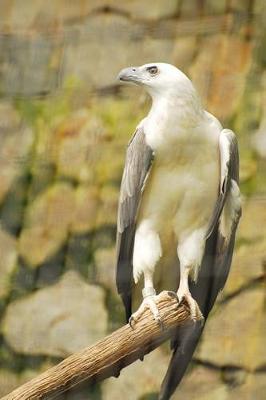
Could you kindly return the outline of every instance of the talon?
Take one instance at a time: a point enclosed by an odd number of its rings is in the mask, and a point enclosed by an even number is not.
[[[130,316],[132,317],[130,317],[128,322],[132,330],[133,328],[134,330],[134,325],[136,322],[133,315]]]
[[[178,294],[172,291],[168,291],[167,293],[169,297],[177,299],[178,303],[179,301],[179,300],[177,295]]]
[[[175,310],[178,310],[180,306],[180,304],[182,303],[178,302],[175,308]]]
[[[178,296],[179,302],[179,306],[183,304],[188,303],[185,297],[182,297]]]
[[[132,329],[134,329],[134,325],[140,318],[146,309],[148,308],[157,322],[160,323],[161,319],[158,309],[156,304],[157,296],[153,295],[150,295],[145,297],[142,303],[137,311],[133,313],[131,317],[129,319],[129,324]]]
[[[163,333],[164,329],[164,325],[162,320],[160,317],[156,319],[156,321],[160,327],[160,328]]]
[[[186,302],[189,307],[191,315],[191,319],[195,322],[200,321],[198,320],[204,321],[204,318],[198,305],[196,301],[191,295],[190,293],[185,293],[179,297],[182,299],[180,300],[179,305],[185,302]]]
[[[113,376],[116,378],[118,378],[120,375],[120,371],[116,371],[116,373],[115,371]]]

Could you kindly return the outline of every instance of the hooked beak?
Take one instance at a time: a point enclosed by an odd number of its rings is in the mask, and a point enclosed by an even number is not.
[[[130,82],[138,84],[141,83],[142,80],[140,76],[140,71],[138,67],[130,67],[128,68],[122,69],[118,75],[117,79],[120,81],[125,82]]]

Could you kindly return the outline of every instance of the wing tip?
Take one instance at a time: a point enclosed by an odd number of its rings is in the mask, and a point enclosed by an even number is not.
[[[130,316],[131,318],[132,310],[132,299],[131,294],[127,293],[122,293],[120,294],[124,305],[126,317],[126,323],[128,323]]]

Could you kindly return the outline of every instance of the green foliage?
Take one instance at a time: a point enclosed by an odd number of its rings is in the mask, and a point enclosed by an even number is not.
[[[146,106],[145,104],[144,110],[135,100],[128,98],[129,99],[114,98],[111,97],[103,99],[101,98],[94,102],[92,109],[92,112],[100,116],[104,124],[107,129],[111,139],[116,141],[117,144],[119,144],[127,142],[132,134],[133,134],[137,125],[140,121],[145,115],[145,110]]]
[[[0,343],[1,341],[0,350],[0,368],[4,368],[12,371],[18,373],[24,371],[28,368],[33,369],[38,369],[44,361],[46,357],[40,356],[26,356],[20,355],[12,351],[12,350],[4,340],[3,337],[0,337]]]
[[[71,111],[71,102],[77,91],[80,85],[74,79],[70,79],[66,81],[62,91],[53,96],[42,98],[17,98],[15,101],[15,105],[20,114],[30,125],[35,126],[40,118],[43,120],[49,125],[55,118],[67,116]]]

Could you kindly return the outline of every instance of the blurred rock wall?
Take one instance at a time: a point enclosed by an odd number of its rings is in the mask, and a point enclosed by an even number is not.
[[[189,75],[199,90],[206,108],[237,133],[240,147],[241,167],[241,187],[244,197],[243,215],[238,233],[234,260],[229,280],[211,316],[191,366],[174,399],[263,400],[266,391],[265,316],[266,220],[266,144],[265,0],[155,0],[151,1],[79,0],[55,0],[51,3],[40,0],[1,0],[0,27],[0,310],[1,325],[0,346],[0,396],[6,393],[69,354],[99,339],[123,323],[123,310],[115,289],[115,239],[117,200],[124,159],[124,149],[136,125],[148,109],[149,99],[139,88],[123,88],[114,79],[122,67],[156,61],[173,63]],[[132,400],[155,399],[169,360],[169,348],[163,346],[145,358],[145,363],[135,363],[122,372],[118,380],[110,379],[92,389],[84,385],[63,395],[61,399]]]

